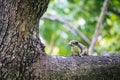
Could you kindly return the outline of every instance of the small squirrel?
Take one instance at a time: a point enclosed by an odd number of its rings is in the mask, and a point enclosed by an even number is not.
[[[71,40],[69,43],[70,47],[71,45],[72,55],[77,56],[87,56],[88,54],[87,47],[75,40]]]

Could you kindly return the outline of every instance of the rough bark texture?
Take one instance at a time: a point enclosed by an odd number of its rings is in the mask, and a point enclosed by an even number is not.
[[[41,42],[38,36],[38,23],[40,18],[46,10],[49,1],[47,0],[0,0],[0,80],[119,80],[120,78],[120,56],[112,57],[98,57],[92,56],[80,57],[76,56],[62,57],[53,56],[53,57],[47,55],[44,51],[44,46]]]
[[[49,0],[0,0],[0,80],[2,79],[7,80],[7,79],[12,80],[17,80],[15,79],[24,80],[30,80],[31,76],[32,70],[29,70],[29,68],[33,62],[35,62],[41,56],[45,54],[44,51],[44,47],[38,37],[38,25],[40,17],[42,16],[45,11],[46,11]]]
[[[112,57],[103,56],[99,57],[92,56],[78,57],[80,56],[63,57],[59,57],[55,56],[51,57],[50,56],[46,56],[44,57],[37,62],[38,63],[32,64],[34,65],[34,69],[36,69],[34,73],[35,73],[35,76],[40,76],[39,79],[40,80],[119,80],[120,78],[120,56]]]

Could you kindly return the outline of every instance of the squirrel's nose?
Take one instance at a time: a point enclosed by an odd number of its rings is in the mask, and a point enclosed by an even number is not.
[[[73,45],[69,42],[68,45],[71,46]]]

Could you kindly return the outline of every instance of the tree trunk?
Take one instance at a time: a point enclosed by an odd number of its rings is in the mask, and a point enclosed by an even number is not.
[[[120,79],[120,56],[112,57],[102,57],[88,56],[84,57],[72,56],[67,57],[53,56],[52,57],[47,55],[46,54],[44,50],[44,46],[41,42],[38,36],[38,25],[40,17],[41,17],[46,10],[48,5],[49,0],[0,0],[0,80],[116,80]]]
[[[0,78],[6,80],[26,80],[30,80],[31,78],[31,74],[33,70],[30,70],[30,68],[31,64],[32,64],[39,59],[41,55],[42,56],[45,55],[44,50],[44,46],[41,42],[38,37],[38,25],[40,17],[42,16],[45,11],[46,11],[49,0],[0,0]]]

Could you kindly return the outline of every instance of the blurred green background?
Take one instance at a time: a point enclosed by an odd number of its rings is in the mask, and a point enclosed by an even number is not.
[[[77,29],[77,30],[81,32],[91,41],[92,37],[94,33],[97,22],[97,21],[99,17],[104,0],[51,0],[51,2],[50,2],[47,10],[44,16],[52,16],[52,18],[57,17],[62,19],[74,25],[73,27]],[[71,39],[75,39],[77,40],[88,47],[89,49],[89,44],[85,43],[87,42],[85,41],[75,33],[75,31],[70,28],[66,25],[56,20],[51,20],[43,18],[40,21],[39,31],[41,40],[43,41],[46,46],[45,51],[50,55],[54,55],[67,56],[71,55],[71,51],[69,46],[68,43]],[[100,33],[97,40],[93,54],[94,55],[102,55],[106,54],[115,55],[119,54],[120,48],[120,1],[118,0],[111,0],[109,4],[108,10],[106,14],[103,22],[101,26]]]

